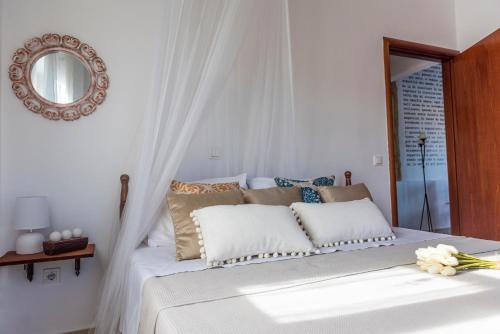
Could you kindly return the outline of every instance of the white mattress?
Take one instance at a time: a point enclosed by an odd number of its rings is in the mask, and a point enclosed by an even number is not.
[[[137,333],[140,315],[142,291],[143,286],[147,279],[151,277],[166,276],[181,272],[206,270],[208,268],[202,259],[183,261],[176,261],[174,247],[140,247],[133,254],[128,280],[127,299],[121,325],[123,334]],[[439,239],[449,237],[448,235],[418,231],[401,228],[393,228],[398,239],[388,242],[368,243],[347,245],[323,249],[322,253],[329,253],[337,251],[347,251],[363,249],[373,247],[409,244],[423,241]],[[287,257],[280,258],[258,259],[247,262],[226,266],[243,265],[250,263],[254,263],[285,260]]]

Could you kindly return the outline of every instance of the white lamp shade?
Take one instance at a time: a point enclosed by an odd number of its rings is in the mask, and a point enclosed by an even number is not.
[[[46,228],[50,226],[49,207],[47,198],[40,196],[34,196],[30,197],[20,197],[16,198],[14,216],[15,229],[19,230],[33,230]]]

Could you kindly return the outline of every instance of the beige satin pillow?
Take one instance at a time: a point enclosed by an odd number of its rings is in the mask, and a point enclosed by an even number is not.
[[[323,202],[345,202],[349,201],[360,200],[366,198],[373,200],[371,195],[368,189],[364,183],[361,183],[350,186],[343,187],[339,186],[332,186],[318,187],[318,191],[320,195]]]
[[[241,189],[245,202],[245,203],[252,204],[275,205],[289,206],[295,202],[302,202],[302,198],[299,187],[291,187],[287,188],[281,187],[272,187],[274,188],[260,189]]]
[[[244,204],[243,196],[239,190],[237,191],[214,192],[202,194],[178,194],[172,193],[167,195],[167,202],[173,222],[176,247],[176,257],[178,261],[192,259],[200,258],[200,247],[198,243],[198,234],[196,231],[195,226],[189,214],[194,210],[217,205],[231,205]]]
[[[199,194],[217,192],[222,192],[240,189],[240,186],[238,182],[222,183],[211,184],[205,183],[192,183],[184,182],[173,180],[170,186],[171,190],[175,193],[180,194]]]

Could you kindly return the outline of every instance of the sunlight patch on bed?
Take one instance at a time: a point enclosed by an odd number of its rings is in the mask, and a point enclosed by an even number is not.
[[[454,279],[438,276],[431,276],[426,273],[417,272],[415,268],[403,267],[387,270],[336,279],[263,293],[252,294],[245,296],[253,305],[277,322],[282,323],[289,323],[336,317],[379,310],[388,308],[473,294],[484,291],[488,288]],[[240,290],[244,293],[255,292],[256,287],[247,287]]]
[[[466,273],[468,275],[472,275],[480,277],[486,277],[489,279],[499,280],[500,282],[500,278],[499,271],[497,270],[473,270]]]
[[[254,285],[250,286],[240,287],[239,291],[246,295],[253,294],[282,289],[288,289],[297,286],[335,279],[338,279],[344,287],[348,286],[352,284],[357,284],[357,280],[348,280],[341,276],[338,278],[334,278],[331,276],[318,276],[312,277],[292,280],[282,280],[277,282],[261,284]],[[406,277],[411,277],[416,272],[412,271],[406,272],[398,272],[393,273],[393,276]],[[387,278],[385,276],[381,276],[377,277],[374,276],[369,278],[372,282],[376,282],[378,280],[384,280]]]
[[[500,314],[492,316],[473,318],[467,318],[460,321],[450,322],[439,326],[433,325],[432,328],[421,330],[416,333],[420,334],[450,333],[473,333],[478,332],[478,328],[481,334],[499,334]]]

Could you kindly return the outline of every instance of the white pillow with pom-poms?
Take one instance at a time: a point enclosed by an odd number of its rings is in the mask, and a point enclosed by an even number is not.
[[[253,204],[246,204],[242,205],[223,205],[207,207],[194,211],[190,214],[197,228],[199,239],[201,256],[206,259],[207,263],[210,267],[250,260],[255,257],[265,258],[283,256],[306,256],[312,254],[315,250],[312,244],[297,222],[290,207]]]
[[[379,209],[368,197],[364,199],[345,202],[315,203],[293,203],[291,207],[298,220],[310,237],[314,245],[318,247],[331,247],[345,244],[371,242],[390,240],[394,240],[395,236],[389,224]]]

